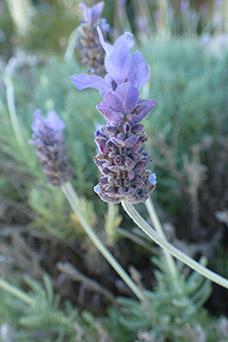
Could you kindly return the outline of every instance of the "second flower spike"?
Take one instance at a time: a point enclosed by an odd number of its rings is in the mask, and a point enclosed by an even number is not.
[[[40,110],[36,110],[34,114],[32,126],[32,138],[29,142],[35,147],[37,156],[41,163],[44,173],[47,177],[49,182],[52,186],[60,186],[71,179],[72,174],[69,167],[66,148],[64,141],[64,137],[63,133],[64,127],[64,122],[56,112],[52,111],[48,112],[46,117],[42,116]]]
[[[79,7],[83,15],[83,19],[78,28],[78,33],[77,48],[82,64],[88,67],[88,73],[93,74],[104,75],[105,71],[104,64],[104,52],[99,42],[98,35],[96,29],[97,25],[99,25],[106,36],[109,31],[109,25],[105,18],[100,18],[104,6],[104,2],[102,1],[89,8],[85,3],[80,3]]]

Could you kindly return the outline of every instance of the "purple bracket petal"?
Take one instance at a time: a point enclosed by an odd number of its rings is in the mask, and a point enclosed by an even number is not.
[[[110,55],[105,57],[105,66],[107,71],[110,75],[117,83],[121,83],[125,81],[129,70],[131,54],[130,56],[130,50],[127,44],[126,36],[122,34],[117,40],[114,45],[110,54]]]
[[[108,43],[105,42],[103,36],[103,34],[99,26],[98,25],[97,30],[100,43],[105,51],[106,55],[109,56],[112,50],[112,45]]]
[[[99,91],[102,96],[104,96],[109,90],[109,89],[105,81],[102,77],[94,75],[78,74],[80,75],[75,74],[77,75],[73,75],[70,77],[73,84],[78,90],[83,90],[87,88],[93,88]]]
[[[91,19],[92,23],[95,23],[98,19],[102,12],[104,7],[104,3],[105,2],[101,1],[99,2],[90,8],[91,12]]]
[[[103,102],[102,102],[96,106],[96,107],[100,113],[104,116],[106,120],[112,124],[117,125],[119,125],[120,124],[122,120],[124,115],[120,112],[117,112],[113,110],[109,107]]]
[[[130,121],[135,124],[142,120],[145,116],[147,116],[152,109],[155,108],[157,102],[154,100],[139,100],[134,112],[128,116]]]
[[[123,105],[121,97],[116,94],[115,92],[111,91],[110,91],[105,95],[104,100],[105,104],[113,110],[115,111],[122,112],[123,112]]]
[[[135,107],[138,101],[139,96],[139,92],[137,88],[133,87],[129,86],[126,93],[125,101],[124,105],[127,112],[131,112]]]
[[[79,8],[82,13],[83,17],[86,22],[90,22],[91,18],[90,17],[90,11],[89,7],[85,4],[84,3],[80,3],[79,6]]]
[[[57,131],[62,131],[64,128],[65,127],[64,122],[56,112],[52,111],[50,111],[44,119],[45,124],[52,129],[56,130]]]
[[[130,82],[126,82],[119,85],[115,91],[122,100],[124,106],[124,110],[125,114],[132,112],[132,111],[135,107],[138,101],[139,96],[139,92],[137,88],[133,87],[128,83]]]
[[[141,87],[148,81],[149,77],[149,67],[141,53],[137,50],[136,52],[132,54],[131,63],[127,77],[128,82],[132,84],[131,85],[137,87],[135,88],[139,88]]]
[[[133,35],[127,32],[120,36],[116,41],[113,46],[112,46],[104,41],[102,33],[98,27],[98,33],[100,42],[104,49],[106,53],[105,62],[105,66],[108,73],[117,83],[121,83],[125,81],[129,70],[131,58],[130,49],[134,43]]]

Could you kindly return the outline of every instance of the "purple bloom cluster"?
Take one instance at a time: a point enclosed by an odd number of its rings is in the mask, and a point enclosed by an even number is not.
[[[98,90],[103,97],[103,101],[97,105],[97,108],[106,120],[106,125],[97,130],[95,134],[95,141],[98,147],[98,153],[95,158],[95,162],[101,174],[99,184],[95,187],[95,191],[103,201],[117,203],[123,200],[127,200],[132,203],[136,203],[145,201],[156,186],[156,175],[149,170],[147,168],[151,161],[151,157],[143,150],[143,144],[146,140],[144,128],[140,121],[147,116],[150,111],[154,108],[156,104],[155,100],[140,99],[139,90],[149,78],[149,68],[142,55],[139,51],[134,52],[130,51],[134,43],[133,35],[129,33],[125,33],[118,38],[113,46],[104,41],[101,30],[98,27],[98,32],[101,45],[105,51],[105,66],[107,73],[104,78],[94,75],[76,75],[72,76],[72,83],[80,90],[87,88],[94,88]]]
[[[64,135],[63,137],[64,124],[62,120],[57,113],[52,111],[48,113],[46,117],[42,117],[40,109],[34,112],[34,116],[32,126],[32,138],[30,141],[31,144],[35,146],[37,156],[39,159],[43,168],[43,172],[47,177],[50,184],[54,186],[59,186],[69,180],[71,176],[71,172],[69,168],[65,144],[64,143]]]
[[[81,63],[88,67],[88,72],[92,74],[104,75],[105,71],[104,66],[104,52],[99,42],[97,31],[96,28],[98,24],[101,28],[102,32],[106,35],[109,30],[109,26],[105,18],[100,18],[104,5],[104,1],[102,1],[91,7],[86,6],[84,3],[80,3],[80,9],[83,16],[83,20],[78,28],[78,34],[77,49],[79,54],[81,58]]]

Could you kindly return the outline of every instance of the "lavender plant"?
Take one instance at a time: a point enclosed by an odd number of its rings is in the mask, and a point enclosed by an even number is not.
[[[170,305],[170,311],[174,310],[173,309],[173,301],[177,300],[176,299],[175,297],[174,299],[168,296],[167,296],[164,302],[161,301],[159,304],[159,298],[158,301],[159,305],[160,303],[161,309],[157,308],[159,307],[155,305],[152,309],[153,310],[157,312],[158,312],[158,318],[166,324],[167,324],[167,327],[163,328],[167,331],[166,329],[169,328],[174,330],[175,329],[178,333],[178,330],[174,324],[173,323],[173,318],[170,319],[171,323],[164,320],[167,318],[167,305]],[[133,315],[132,324],[131,326],[134,326],[136,321],[141,322],[142,322],[142,317],[145,317],[145,308],[141,303],[135,302],[135,312],[137,313],[138,310],[139,314],[135,316],[136,315]],[[151,302],[156,302],[156,299],[160,296],[160,298],[164,299],[164,296],[161,295],[160,294],[159,292],[158,296],[155,292],[155,296],[152,295],[151,298]],[[60,99],[61,105],[61,107],[64,102],[63,99],[63,94],[61,97],[56,96],[56,93],[55,95],[55,101],[56,99],[55,105],[56,103]],[[197,297],[195,301],[198,303],[200,299],[201,301],[203,297],[202,294],[203,293],[197,293]],[[182,317],[182,313],[176,313],[178,314],[173,313],[171,316]],[[39,99],[40,103],[42,103],[42,101],[37,91],[35,96]],[[64,110],[68,115],[71,110],[64,108]],[[49,216],[55,216],[51,212],[50,208],[48,208],[49,212]],[[152,337],[148,335],[149,337],[146,338],[153,338],[154,334],[154,331],[151,332],[152,336]],[[54,72],[54,74],[59,76],[59,69],[58,72]],[[159,327],[160,325],[160,324],[156,322],[155,325],[155,326]],[[148,327],[148,331],[151,328],[150,323],[149,323],[147,329]],[[58,86],[58,91],[62,88],[57,85],[56,88],[56,90]],[[197,322],[197,311],[195,312],[196,320]],[[44,197],[45,197],[43,193],[41,191],[41,196]],[[6,144],[5,144],[4,149],[9,146]],[[68,325],[72,328],[73,324],[70,322],[72,324]],[[88,121],[88,116],[87,118],[88,122],[90,120],[92,121],[91,117],[89,120]],[[53,226],[56,230],[56,227],[53,223]],[[132,329],[131,328],[128,330],[132,332]],[[130,301],[129,306],[131,306],[132,307],[131,303]],[[178,301],[177,306],[181,303],[179,302]],[[45,96],[47,96],[47,94],[45,91]],[[169,286],[171,282],[168,282],[168,284]],[[161,288],[163,285],[163,283],[161,283]],[[140,306],[140,310],[139,311],[138,306]],[[122,319],[126,319],[126,314],[125,317]],[[124,336],[124,341],[126,341],[125,337]],[[80,125],[80,131],[81,129],[81,123]],[[169,287],[169,293],[171,289]],[[161,69],[164,70],[163,66]],[[166,117],[166,121],[169,121],[167,119]],[[170,278],[165,279],[168,280],[166,279],[170,280]],[[202,290],[204,291],[204,286]],[[163,312],[159,310],[164,310]],[[166,102],[169,104],[169,101]],[[51,89],[55,89],[54,87]],[[81,103],[81,107],[83,106]],[[22,104],[22,101],[18,101],[21,102]],[[143,335],[142,333],[141,336],[143,336]],[[69,112],[66,111],[69,110]],[[85,126],[87,123],[85,120],[86,123]],[[58,190],[59,189],[55,190],[58,191]],[[163,274],[165,273],[163,272],[162,272]],[[145,322],[141,323],[144,324],[144,323]],[[144,327],[143,327],[144,329],[146,328]],[[147,335],[145,334],[144,334],[145,336]],[[143,339],[143,337],[142,337],[142,341]],[[119,338],[118,341],[120,341]],[[40,69],[39,72],[40,74]],[[39,83],[38,81],[37,84]],[[2,131],[2,126],[1,129]],[[88,136],[90,135],[89,133]],[[84,145],[84,140],[83,143]],[[171,303],[172,301],[172,305]]]
[[[104,79],[95,75],[76,75],[72,76],[72,82],[78,89],[93,88],[98,89],[103,97],[103,101],[97,105],[97,108],[106,120],[106,125],[98,129],[95,134],[95,141],[98,147],[98,153],[95,158],[95,162],[101,174],[99,183],[94,189],[104,202],[119,203],[123,200],[127,200],[132,203],[144,202],[149,196],[154,189],[156,184],[156,175],[146,168],[151,163],[151,158],[143,148],[143,144],[147,138],[143,126],[140,121],[147,116],[156,104],[156,100],[150,100],[140,99],[139,90],[149,78],[149,68],[139,50],[133,53],[130,50],[133,45],[133,37],[130,33],[126,33],[118,38],[114,45],[112,46],[104,42],[103,36],[100,28],[98,31],[101,43],[106,53],[105,60],[105,65],[107,73]]]
[[[133,34],[126,33],[118,38],[113,46],[105,42],[101,31],[98,27],[99,40],[105,51],[105,65],[107,73],[105,78],[95,75],[72,75],[72,83],[80,90],[91,88],[98,89],[104,100],[96,107],[106,119],[106,126],[96,131],[95,138],[99,151],[95,161],[101,173],[100,182],[94,189],[103,201],[117,203],[121,202],[122,206],[138,227],[161,247],[163,248],[170,270],[174,275],[173,280],[177,280],[174,261],[170,255],[174,256],[199,273],[224,287],[228,288],[228,280],[209,270],[189,257],[167,242],[163,233],[162,227],[153,207],[147,202],[147,207],[154,225],[155,230],[141,217],[132,205],[132,203],[144,202],[149,199],[150,193],[154,190],[156,183],[156,175],[145,169],[150,161],[150,157],[144,151],[142,147],[145,137],[143,126],[138,124],[155,106],[155,100],[139,100],[139,89],[149,78],[148,66],[139,52],[131,53],[131,49],[133,45]]]
[[[82,2],[79,6],[83,16],[83,20],[78,28],[78,32],[77,49],[80,55],[81,63],[87,67],[88,67],[88,72],[94,74],[103,75],[105,71],[104,66],[104,52],[99,42],[98,35],[97,36],[96,26],[99,25],[106,36],[109,30],[109,26],[105,18],[100,18],[104,5],[103,0],[90,8]]]
[[[54,293],[54,289],[52,281],[48,275],[44,273],[42,282],[27,276],[24,281],[27,287],[26,293],[23,288],[11,284],[0,278],[0,286],[2,291],[0,295],[1,304],[0,309],[0,340],[4,341],[8,340],[37,341],[43,340],[50,341],[56,340],[61,341],[73,341],[83,339],[83,341],[100,340],[100,336],[104,330],[100,322],[94,318],[91,313],[84,311],[79,314],[77,310],[68,302],[64,301],[60,306],[60,297]]]

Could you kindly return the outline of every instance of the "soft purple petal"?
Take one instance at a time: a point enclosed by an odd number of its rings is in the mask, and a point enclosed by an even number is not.
[[[105,82],[110,89],[112,89],[112,85],[113,81],[109,74],[106,74],[104,77]]]
[[[149,67],[147,63],[145,62],[144,58],[140,52],[136,50],[136,52],[132,54],[131,63],[127,77],[127,81],[133,86],[137,88],[139,88],[145,84],[148,81],[149,77]]]
[[[130,147],[135,144],[138,140],[138,136],[134,135],[131,136],[125,140],[125,145],[126,147]]]
[[[33,117],[32,128],[35,133],[41,130],[45,126],[46,126],[56,132],[62,133],[62,132],[64,128],[64,123],[63,121],[57,113],[53,111],[48,112],[47,116],[46,117],[42,116],[42,114],[40,110],[36,110],[33,115]]]
[[[116,145],[120,147],[126,146],[125,145],[125,140],[116,138],[117,137],[110,137],[111,142],[112,142]]]
[[[119,125],[123,118],[123,114],[121,112],[117,112],[113,110],[103,102],[101,102],[101,103],[97,105],[97,108],[102,115],[112,124],[117,125]]]
[[[32,130],[35,132],[40,129],[43,124],[42,115],[42,114],[41,110],[38,109],[34,111],[33,116],[32,126]]]
[[[138,101],[139,96],[139,92],[137,88],[133,87],[129,87],[127,93],[126,92],[125,107],[128,109],[126,110],[132,111],[135,107]]]
[[[105,64],[106,70],[112,78],[114,80],[118,83],[122,83],[126,80],[130,65],[131,59],[131,53],[130,48],[133,44],[133,35],[129,33],[124,33],[126,34],[121,35],[116,41],[113,46],[110,54],[105,56]]]
[[[96,4],[92,7],[90,8],[91,12],[91,20],[94,24],[96,22],[101,14],[102,10],[103,12],[104,2],[102,1]]]
[[[64,123],[63,121],[57,113],[53,111],[50,111],[44,119],[44,123],[50,128],[57,131],[62,131],[64,128]]]
[[[129,116],[129,120],[134,123],[136,123],[142,120],[156,105],[156,101],[154,100],[139,100],[134,112],[130,115]]]
[[[103,34],[99,26],[98,25],[97,30],[100,43],[105,51],[106,55],[109,56],[112,50],[112,45],[108,43],[105,42],[103,36]]]
[[[111,91],[109,91],[104,97],[104,101],[108,107],[109,107],[113,110],[120,112],[123,112],[123,105],[122,100],[115,92]]]
[[[133,34],[126,32],[117,39],[113,46],[109,44],[104,41],[103,35],[99,27],[97,29],[100,42],[106,53],[105,60],[105,64],[106,70],[112,79],[118,83],[121,83],[125,81],[131,64],[131,52],[130,50],[134,43]]]
[[[71,76],[71,80],[73,84],[78,90],[82,90],[88,88],[93,88],[98,90],[101,94],[102,95],[106,94],[109,89],[105,81],[102,77],[94,75],[78,74],[80,75],[73,75]]]
[[[139,92],[137,88],[133,87],[127,82],[118,86],[115,92],[118,94],[121,99],[123,99],[124,109],[124,110],[126,114],[132,111],[135,107],[138,101],[139,96]]]
[[[90,9],[89,8],[86,4],[82,3],[80,3],[79,6],[80,10],[82,13],[83,17],[85,21],[90,23],[91,21]]]

